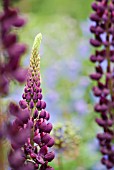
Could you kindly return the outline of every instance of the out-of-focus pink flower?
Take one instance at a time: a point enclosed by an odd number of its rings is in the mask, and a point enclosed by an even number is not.
[[[1,45],[0,54],[0,96],[7,95],[9,91],[9,85],[10,81],[15,79],[16,80],[21,83],[25,81],[26,75],[26,70],[24,69],[20,66],[20,62],[21,56],[25,53],[26,49],[26,47],[25,45],[18,42],[18,38],[16,34],[12,32],[14,27],[19,28],[21,27],[25,24],[25,20],[21,17],[19,15],[19,11],[13,7],[10,7],[10,0],[3,0],[3,12],[0,13],[0,47]]]

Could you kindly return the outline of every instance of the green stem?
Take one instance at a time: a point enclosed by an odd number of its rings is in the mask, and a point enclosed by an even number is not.
[[[62,154],[59,154],[58,157],[58,168],[59,170],[63,170],[63,163],[62,158]]]
[[[4,159],[4,148],[3,141],[4,140],[0,139],[0,166],[2,170],[5,170]],[[2,100],[0,98],[0,130],[2,127],[2,122],[3,124],[2,120],[3,122],[2,108],[1,109],[2,104]]]

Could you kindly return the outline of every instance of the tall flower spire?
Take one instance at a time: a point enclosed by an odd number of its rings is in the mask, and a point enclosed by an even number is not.
[[[91,14],[90,18],[95,24],[90,27],[90,31],[94,34],[94,39],[93,37],[90,41],[91,45],[95,47],[96,49],[95,54],[91,55],[90,58],[91,62],[95,63],[96,64],[95,71],[94,73],[90,75],[91,79],[95,81],[96,81],[96,85],[93,87],[93,91],[94,95],[98,98],[98,102],[95,106],[94,108],[97,113],[98,111],[98,118],[96,118],[96,121],[98,125],[102,127],[102,133],[98,133],[97,136],[100,146],[100,150],[103,156],[101,160],[102,164],[103,164],[108,168],[106,169],[110,169],[114,167],[114,114],[114,65],[113,67],[114,59],[114,0],[97,0],[97,2],[92,3],[92,8],[95,12]]]
[[[25,53],[26,49],[26,46],[23,44],[18,42],[18,37],[14,31],[13,32],[14,28],[18,28],[22,27],[25,23],[25,20],[21,17],[19,15],[19,11],[15,8],[10,6],[10,0],[2,0],[3,6],[3,10],[0,14],[0,97],[1,97],[8,94],[9,90],[9,84],[11,80],[16,80],[21,83],[25,81],[25,79],[26,69],[24,69],[20,66],[20,62],[21,56]]]
[[[34,170],[53,170],[53,168],[48,165],[48,162],[52,161],[54,158],[54,152],[50,150],[48,153],[48,148],[52,147],[54,143],[54,139],[50,136],[50,133],[52,129],[52,124],[46,122],[50,119],[50,114],[45,110],[46,106],[46,104],[42,99],[42,90],[40,86],[40,60],[39,49],[42,37],[41,33],[36,36],[33,46],[30,61],[30,67],[28,71],[27,82],[22,96],[23,98],[24,99],[19,102],[20,107],[13,103],[10,104],[9,109],[10,114],[11,114],[17,117],[16,118],[12,125],[9,125],[8,130],[9,128],[9,136],[11,140],[11,144],[12,148],[10,152],[8,157],[10,166],[15,170],[15,169],[20,170],[29,170],[27,169]],[[16,159],[13,158],[16,157]]]

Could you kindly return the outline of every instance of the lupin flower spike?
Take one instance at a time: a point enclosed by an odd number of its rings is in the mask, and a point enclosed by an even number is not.
[[[114,65],[113,67],[114,59],[114,0],[96,0],[97,2],[92,3],[92,8],[95,12],[91,14],[90,18],[95,24],[90,27],[90,31],[95,35],[94,38],[90,40],[91,45],[97,48],[95,54],[90,56],[90,58],[91,62],[96,63],[95,71],[96,72],[90,75],[90,76],[92,80],[96,81],[96,86],[93,87],[93,92],[95,96],[99,99],[98,103],[95,105],[94,110],[99,113],[99,118],[96,118],[96,123],[103,128],[103,132],[97,134],[97,138],[99,141],[100,146],[100,150],[103,156],[101,160],[102,164],[103,164],[108,168],[106,169],[110,169],[114,167],[114,114]]]
[[[18,15],[19,11],[15,8],[10,6],[10,0],[2,0],[3,6],[3,12],[0,13],[0,97],[8,94],[9,92],[9,84],[11,80],[16,80],[21,83],[22,83],[25,81],[27,70],[23,68],[20,66],[20,62],[21,56],[25,53],[26,49],[26,46],[23,44],[18,42],[18,37],[13,30],[14,28],[18,28],[22,27],[25,23],[25,20]]]
[[[8,130],[9,128],[9,135],[11,140],[11,144],[12,148],[10,152],[8,157],[10,166],[15,170],[48,170],[55,170],[47,164],[50,162],[54,159],[54,155],[55,156],[53,151],[48,152],[48,148],[50,148],[54,145],[54,141],[53,137],[51,137],[50,133],[52,129],[52,124],[46,122],[50,119],[50,114],[45,110],[46,106],[46,104],[42,99],[42,90],[40,86],[40,62],[39,49],[42,37],[41,33],[36,36],[33,46],[30,61],[30,67],[28,73],[27,82],[24,91],[23,96],[22,94],[23,100],[19,101],[20,108],[16,105],[12,103],[9,107],[9,110],[11,114],[16,116],[16,118],[12,125],[9,125]]]

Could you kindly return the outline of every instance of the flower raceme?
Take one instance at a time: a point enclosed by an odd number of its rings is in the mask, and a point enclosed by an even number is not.
[[[19,103],[20,107],[13,103],[10,103],[9,108],[9,110],[10,114],[14,115],[16,118],[13,123],[8,125],[8,134],[11,141],[11,150],[8,156],[9,163],[12,169],[15,170],[48,170],[53,170],[53,168],[48,165],[48,162],[50,162],[54,159],[54,155],[55,156],[53,151],[48,151],[48,148],[50,148],[54,145],[54,141],[53,137],[51,137],[50,133],[52,129],[52,124],[47,122],[50,118],[50,114],[45,110],[46,108],[46,104],[42,99],[42,90],[40,86],[41,81],[40,80],[40,56],[38,52],[42,37],[42,35],[38,34],[35,39],[32,50],[32,52],[30,60],[30,66],[28,72],[27,80],[23,95],[22,94],[23,99]]]
[[[3,2],[3,8],[4,6],[3,12],[0,13],[0,96],[3,96],[8,94],[9,90],[9,84],[10,80],[16,80],[21,83],[25,81],[26,69],[22,68],[20,65],[20,61],[22,54],[26,51],[26,47],[25,45],[18,42],[18,38],[16,34],[12,31],[16,28],[19,28],[23,26],[25,24],[25,20],[21,17],[20,17],[18,13],[19,13],[18,10],[13,7],[10,7],[10,0],[2,0]]]
[[[90,42],[92,46],[96,48],[95,54],[91,55],[90,58],[91,62],[95,63],[96,65],[95,69],[95,73],[91,74],[90,76],[92,80],[96,81],[96,86],[93,87],[93,91],[94,95],[95,96],[99,99],[97,104],[96,104],[94,108],[96,112],[98,112],[99,116],[96,120],[97,124],[102,127],[103,131],[102,133],[98,133],[97,136],[100,146],[100,150],[103,155],[101,162],[108,168],[106,169],[111,169],[114,165],[114,127],[114,75],[114,69],[113,65],[114,61],[114,0],[95,0],[98,2],[93,2],[92,4],[92,8],[94,12],[95,13],[91,14],[90,18],[94,23],[95,24],[90,27],[90,32],[94,34],[94,38],[90,39]]]

